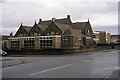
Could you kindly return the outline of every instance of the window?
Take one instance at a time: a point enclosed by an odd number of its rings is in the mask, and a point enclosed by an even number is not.
[[[37,36],[37,33],[34,33],[34,36]]]
[[[90,33],[89,29],[87,32]]]
[[[52,42],[52,37],[41,37],[40,40],[40,47],[52,47],[52,46],[53,40]]]
[[[55,35],[55,31],[54,33],[53,31],[49,34],[54,35]]]
[[[34,38],[25,38],[24,41],[24,46],[27,47],[33,47],[34,45]]]
[[[47,33],[48,37],[50,34],[51,33]]]
[[[19,40],[17,39],[12,39],[10,40],[11,44],[11,47],[19,47]]]
[[[23,35],[24,34],[20,34],[21,38]]]
[[[56,32],[56,36],[57,35],[60,33]]]

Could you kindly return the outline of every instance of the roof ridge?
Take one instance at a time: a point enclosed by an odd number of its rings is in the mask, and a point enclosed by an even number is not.
[[[82,23],[89,23],[87,22],[75,22],[71,24]]]
[[[22,27],[33,27],[30,25],[22,25]]]

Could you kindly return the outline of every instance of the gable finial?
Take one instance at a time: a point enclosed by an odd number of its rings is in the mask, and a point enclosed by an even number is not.
[[[70,18],[70,15],[67,15],[67,18]]]
[[[22,23],[21,21],[21,25],[22,27]]]
[[[35,26],[36,24],[36,19],[35,21]]]
[[[89,23],[89,19],[88,17],[88,21]]]

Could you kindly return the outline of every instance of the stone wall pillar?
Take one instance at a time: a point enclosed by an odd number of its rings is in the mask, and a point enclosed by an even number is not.
[[[40,49],[40,43],[39,36],[35,36],[34,41],[35,45],[35,49]]]
[[[107,44],[110,44],[111,40],[111,37],[109,32],[105,35],[107,35]]]
[[[61,48],[61,36],[55,36],[54,39],[54,48]]]
[[[7,44],[9,51],[11,48],[11,42],[9,38],[8,41],[8,46]]]
[[[19,50],[22,50],[20,49],[24,48],[24,38],[20,38],[19,41]]]

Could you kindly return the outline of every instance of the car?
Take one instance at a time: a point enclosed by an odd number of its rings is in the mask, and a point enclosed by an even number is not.
[[[0,50],[0,55],[5,56],[7,56],[7,52],[6,52],[1,49]]]

